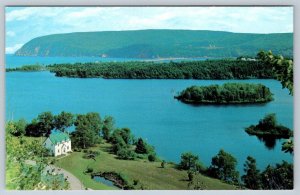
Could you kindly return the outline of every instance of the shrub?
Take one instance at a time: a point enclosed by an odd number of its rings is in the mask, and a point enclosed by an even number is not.
[[[148,159],[150,162],[154,162],[156,160],[156,156],[154,154],[150,154],[149,156],[148,154]]]
[[[138,181],[140,180],[136,179],[134,180],[133,181],[133,185],[136,185],[140,182]]]
[[[93,172],[93,168],[91,167],[87,167],[86,169],[86,173],[92,173]]]
[[[161,167],[164,168],[165,168],[165,163],[166,163],[164,159],[161,163]]]
[[[191,171],[186,172],[188,173],[188,179],[189,181],[193,181],[194,177],[194,173],[195,172]]]

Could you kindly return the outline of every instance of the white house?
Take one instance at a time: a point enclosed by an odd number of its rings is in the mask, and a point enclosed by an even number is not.
[[[51,133],[49,137],[45,140],[44,145],[50,152],[51,155],[58,156],[72,151],[71,148],[71,140],[68,134],[61,132],[54,132],[56,133]]]

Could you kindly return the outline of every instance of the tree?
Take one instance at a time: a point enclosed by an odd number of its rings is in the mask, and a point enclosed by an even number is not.
[[[250,156],[249,157],[248,155],[247,160],[244,165],[244,170],[246,174],[242,176],[242,180],[247,188],[251,189],[255,189],[256,190],[261,188],[261,184],[260,171],[257,169],[256,164],[256,160]]]
[[[190,152],[186,152],[181,155],[181,161],[179,165],[181,169],[188,170],[197,168],[196,167],[196,165],[199,159],[199,157],[198,156],[193,154]]]
[[[293,95],[293,60],[289,59],[285,59],[282,55],[273,55],[272,51],[264,52],[266,51],[261,51],[257,54],[257,58],[263,62],[267,65],[271,65],[274,73],[275,73],[276,77],[276,79],[280,81],[282,85],[283,88],[287,88],[290,92],[291,95]]]
[[[266,169],[261,173],[261,178],[262,188],[267,190],[274,189],[278,189],[276,190],[283,189],[293,189],[293,164],[284,161],[280,164],[276,164],[275,168],[274,166],[268,165]]]
[[[212,159],[211,165],[208,170],[209,175],[217,178],[227,182],[237,182],[238,180],[239,173],[236,170],[237,160],[230,154],[221,149],[218,154],[214,157]]]
[[[161,163],[161,168],[165,168],[166,161],[164,159]]]
[[[77,147],[82,148],[87,148],[97,143],[99,139],[99,133],[101,129],[101,122],[100,115],[97,113],[88,113],[85,115],[78,115],[74,124],[75,124],[75,130],[72,134],[72,140]]]
[[[64,132],[67,129],[65,128],[71,127],[74,123],[74,117],[72,113],[66,112],[62,111],[64,112],[62,112],[58,115],[54,117],[54,124],[55,128],[59,130]]]
[[[15,136],[21,136],[25,134],[26,132],[25,130],[27,125],[26,121],[23,119],[21,119],[17,121],[10,121],[6,124],[6,128],[8,132]]]
[[[147,154],[148,152],[147,148],[147,144],[145,143],[144,142],[142,138],[139,138],[136,144],[136,147],[135,152],[141,154]]]
[[[40,124],[37,119],[34,119],[26,126],[25,131],[27,136],[32,136],[36,137],[43,136],[43,133],[46,134],[43,132],[41,132],[39,127],[40,125]]]
[[[293,154],[293,140],[289,139],[285,141],[282,145],[282,152],[283,150],[286,154],[287,153]]]
[[[274,73],[276,74],[276,79],[280,81],[282,85],[283,88],[287,88],[292,96],[293,94],[293,60],[289,59],[285,59],[282,55],[273,55],[272,51],[264,52],[266,51],[261,51],[257,54],[257,58],[259,59],[267,65],[271,65]],[[286,140],[283,144],[282,149],[282,151],[287,152],[287,151],[292,154],[293,152],[293,141],[291,138],[290,140]]]
[[[54,117],[51,112],[44,112],[40,114],[39,114],[37,118],[38,122],[38,129],[41,137],[42,136],[48,136],[54,128]]]
[[[51,183],[43,181],[43,177],[45,174],[45,168],[47,165],[47,160],[44,155],[46,151],[40,142],[34,141],[20,137],[13,137],[10,133],[6,133],[6,167],[7,175],[6,182],[7,189],[18,190],[35,190],[50,189],[55,190],[68,189],[69,186],[67,181],[63,181],[59,180],[58,176],[48,172],[47,177],[51,181]],[[27,162],[25,162],[31,160],[36,163],[30,164]],[[8,131],[8,129],[5,130]]]
[[[103,138],[106,140],[110,140],[111,134],[111,133],[114,129],[114,125],[115,123],[114,118],[110,116],[106,116],[104,119],[103,123],[102,132]]]
[[[276,127],[277,126],[277,122],[276,115],[275,113],[270,113],[272,114],[267,114],[264,118],[259,121],[258,127],[263,130],[270,130]]]

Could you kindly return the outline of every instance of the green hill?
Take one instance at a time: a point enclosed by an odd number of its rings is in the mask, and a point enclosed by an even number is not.
[[[279,53],[286,56],[292,56],[293,50],[293,33],[262,34],[236,33],[217,31],[191,30],[136,30],[132,31],[114,31],[92,32],[81,32],[65,34],[57,34],[44,36],[33,39],[27,43],[15,53],[15,55],[24,56],[95,56],[110,57],[133,58],[160,58],[197,57],[235,57],[243,55],[254,56],[261,50],[271,50],[275,53]]]

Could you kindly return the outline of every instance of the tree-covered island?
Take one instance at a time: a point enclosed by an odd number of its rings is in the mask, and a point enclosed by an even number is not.
[[[274,78],[274,74],[271,69],[272,68],[256,61],[246,61],[230,59],[219,59],[217,60],[193,61],[172,62],[174,61],[160,63],[156,62],[140,61],[118,62],[83,63],[67,64],[58,64],[48,65],[47,67],[51,72],[55,73],[55,76],[62,77],[87,78],[123,79],[202,79],[206,80],[217,79],[249,79],[253,78],[262,79],[267,79]]]
[[[237,83],[226,83],[222,85],[197,86],[192,86],[187,88],[181,92],[175,98],[181,101],[186,103],[199,104],[231,104],[254,103],[265,103],[273,100],[272,94],[269,88],[261,84]]]
[[[255,135],[259,137],[263,137],[267,136],[276,138],[280,139],[281,138],[285,138],[287,139],[293,136],[293,132],[288,128],[282,125],[278,124],[275,113],[272,113],[267,115],[262,119],[261,119],[257,125],[252,125],[246,128],[245,131],[250,135]]]

